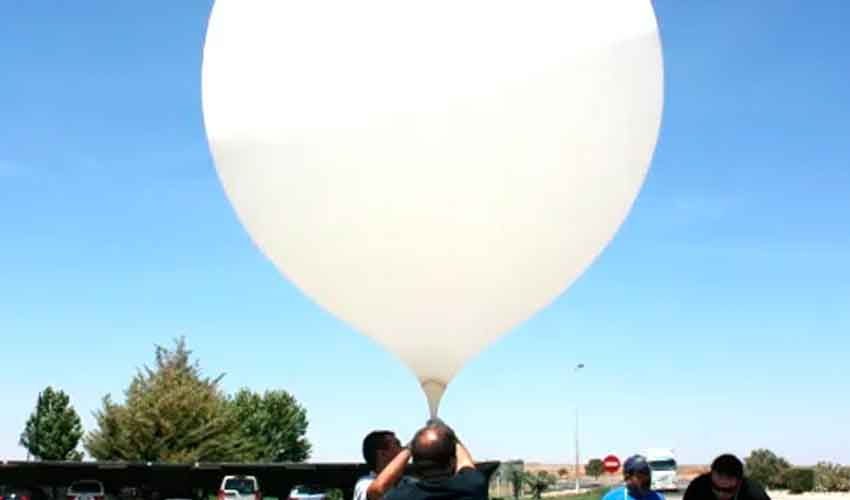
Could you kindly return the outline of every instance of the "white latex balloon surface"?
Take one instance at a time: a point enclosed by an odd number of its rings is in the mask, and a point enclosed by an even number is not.
[[[243,225],[279,270],[308,296],[402,359],[423,383],[434,415],[442,392],[464,363],[488,344],[551,302],[578,277],[610,240],[626,216],[643,182],[655,145],[661,117],[663,81],[660,42],[650,0],[217,0],[210,18],[203,63],[203,108],[208,138],[221,181]]]

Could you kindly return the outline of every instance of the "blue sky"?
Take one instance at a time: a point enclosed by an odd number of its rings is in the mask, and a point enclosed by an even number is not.
[[[656,0],[663,41],[666,76],[665,117],[652,169],[633,211],[614,241],[587,273],[556,303],[482,352],[456,377],[443,402],[441,415],[461,433],[478,459],[510,457],[568,463],[573,457],[572,415],[579,401],[583,457],[632,452],[651,446],[673,446],[685,463],[704,463],[720,452],[769,447],[798,464],[827,459],[850,463],[850,263],[850,32],[850,10],[842,0],[698,1]],[[183,334],[209,374],[226,373],[224,388],[285,388],[307,406],[315,461],[358,460],[360,439],[370,428],[392,428],[407,436],[426,418],[426,405],[414,377],[392,356],[306,300],[260,254],[236,220],[218,182],[205,141],[200,104],[200,58],[210,1],[193,0],[52,2],[6,2],[0,41],[0,96],[0,334],[4,347],[0,458],[25,457],[16,442],[39,390],[49,384],[68,391],[88,430],[103,394],[120,396],[136,368],[153,360],[153,348]],[[574,377],[572,367],[581,361],[588,367]]]

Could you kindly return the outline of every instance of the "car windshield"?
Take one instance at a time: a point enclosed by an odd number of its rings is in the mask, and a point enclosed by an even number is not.
[[[316,486],[308,486],[300,485],[295,488],[296,494],[307,495],[313,495],[320,494],[324,493],[324,489],[320,487]]]
[[[225,483],[224,490],[234,490],[241,494],[250,494],[255,492],[254,481],[250,479],[228,479]]]
[[[72,484],[70,488],[73,491],[77,493],[101,493],[101,486],[99,482],[93,481],[81,481]]]
[[[663,460],[657,460],[649,462],[650,468],[655,471],[669,471],[676,470],[676,464],[675,460],[671,459],[667,459]]]

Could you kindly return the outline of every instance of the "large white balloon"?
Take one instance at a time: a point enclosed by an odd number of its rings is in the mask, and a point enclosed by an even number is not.
[[[401,358],[421,380],[434,415],[443,391],[464,363],[489,343],[535,313],[563,292],[604,248],[626,216],[643,182],[655,145],[661,117],[663,83],[660,41],[650,0],[217,0],[211,15],[204,52],[203,101],[206,129],[219,176],[238,216],[262,251],[308,296]]]

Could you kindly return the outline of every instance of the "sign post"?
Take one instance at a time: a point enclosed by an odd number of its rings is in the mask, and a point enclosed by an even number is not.
[[[603,467],[606,473],[613,475],[620,469],[621,465],[620,459],[616,455],[610,454],[603,459]]]

